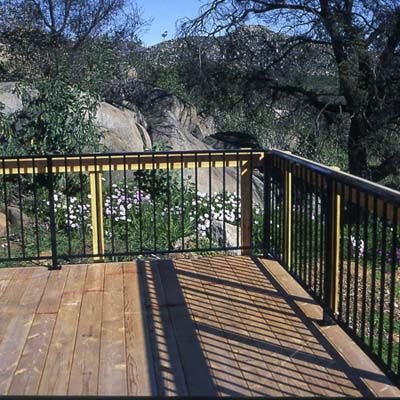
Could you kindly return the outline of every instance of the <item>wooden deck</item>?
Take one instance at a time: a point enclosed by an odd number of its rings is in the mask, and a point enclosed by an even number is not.
[[[131,395],[334,396],[399,396],[399,392],[338,326],[320,327],[315,320],[321,317],[321,310],[276,262],[240,257],[214,257],[209,258],[66,266],[60,271],[49,272],[44,268],[0,269],[0,394],[93,395]]]

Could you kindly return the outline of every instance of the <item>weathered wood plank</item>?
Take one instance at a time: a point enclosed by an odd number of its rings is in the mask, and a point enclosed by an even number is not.
[[[104,280],[104,264],[95,264],[88,267],[81,309],[73,360],[68,391],[68,395],[96,395],[98,387],[100,340],[103,302]]]
[[[248,316],[252,309],[251,305],[242,304],[242,300],[247,299],[245,294],[231,274],[227,274],[221,263],[221,257],[216,257],[202,261],[211,271],[212,275],[219,280],[219,284],[209,290],[210,301],[221,325],[221,332],[225,334],[233,355],[236,360],[253,396],[259,396],[267,393],[274,396],[282,395],[281,390],[274,380],[272,372],[263,358],[261,352],[255,345],[252,333],[254,329],[249,320]],[[219,298],[213,295],[217,294],[224,297],[225,301],[221,302]],[[235,285],[229,286],[230,281]],[[213,332],[206,333],[209,335]]]
[[[324,396],[328,394],[325,388],[333,382],[325,381],[322,386],[318,380],[322,381],[322,376],[315,378],[311,375],[305,378],[304,367],[307,363],[292,357],[290,355],[305,351],[304,342],[313,338],[309,336],[304,336],[296,329],[304,327],[300,320],[294,321],[281,316],[266,311],[262,306],[268,302],[276,302],[266,294],[262,294],[262,289],[268,284],[265,278],[251,260],[236,260],[232,258],[220,259],[220,267],[235,278],[242,285],[248,296],[253,302],[257,317],[252,317],[253,323],[252,334],[255,340],[259,340],[263,345],[259,347],[263,358],[270,366],[274,379],[285,395],[296,395],[300,396],[315,395]],[[270,348],[269,343],[278,349],[282,349],[281,353],[274,353]],[[282,311],[287,305],[286,301],[280,296]],[[338,395],[342,393],[339,388],[334,394]],[[295,316],[294,311],[289,308],[288,312]],[[259,289],[252,291],[252,286]],[[312,353],[308,358],[312,359]],[[266,332],[269,332],[267,337]]]
[[[69,268],[62,268],[61,270],[57,270],[51,271],[46,289],[37,311],[37,313],[41,314],[50,313],[57,313],[59,309],[60,304],[64,288],[68,276]]]
[[[35,313],[46,284],[48,273],[46,270],[35,270],[28,280],[27,278],[24,286],[21,280],[19,285],[27,287],[21,297],[19,304],[15,309],[15,312],[7,328],[4,339],[0,344],[0,393],[6,394],[10,386],[26,341],[28,334],[34,318]],[[26,275],[24,272],[22,275]]]
[[[208,292],[213,290],[201,278],[197,273],[198,272],[205,276],[211,272],[211,268],[203,263],[195,260],[178,260],[174,262],[177,268],[181,271],[189,272],[194,278],[183,276],[179,278],[184,287],[185,298],[197,324],[210,326],[217,332],[222,332],[221,336],[212,332],[206,333],[200,329],[198,333],[201,345],[209,363],[210,367],[210,371],[214,379],[219,396],[251,396],[251,392],[244,376],[227,339],[223,332],[219,319],[212,306],[212,301]],[[191,288],[196,287],[202,292],[201,296],[197,291],[195,295],[191,295]]]
[[[112,264],[106,264],[105,269],[104,295],[103,302],[102,322],[101,331],[99,384],[98,395],[127,395],[126,355],[125,347],[124,308],[123,279],[123,269],[121,263],[114,263]]]
[[[0,271],[0,299],[1,297],[5,291],[8,285],[12,279],[13,275],[16,273],[16,269],[5,268],[1,268]]]
[[[82,298],[87,267],[86,265],[64,267],[63,270],[68,271],[68,276],[62,296],[59,311],[43,373],[38,393],[42,395],[65,395],[68,391],[69,379],[73,356],[75,342]],[[47,304],[51,310],[53,304]],[[58,297],[52,297],[57,301]]]
[[[172,260],[165,260],[163,261],[155,262],[154,266],[159,272],[164,289],[169,313],[179,351],[181,361],[188,387],[189,394],[193,396],[212,396],[217,394],[210,371],[200,345],[196,330],[195,324],[191,317],[184,299],[183,293]]]
[[[27,338],[24,350],[14,375],[8,394],[13,395],[35,395],[37,394],[42,374],[56,319],[56,314],[36,314]]]
[[[166,300],[164,291],[159,273],[153,262],[146,262],[138,264],[143,266],[145,272],[143,277],[144,281],[144,291],[145,303],[147,310],[147,320],[149,328],[151,344],[153,355],[155,373],[158,390],[158,395],[165,396],[184,396],[188,395],[188,391],[177,345],[166,304]]]
[[[157,394],[157,390],[155,378],[154,365],[149,342],[150,340],[147,326],[142,283],[142,278],[143,270],[139,268],[137,263],[123,263],[124,281],[124,303],[125,325],[126,345],[127,373],[128,395],[145,395],[149,396]]]

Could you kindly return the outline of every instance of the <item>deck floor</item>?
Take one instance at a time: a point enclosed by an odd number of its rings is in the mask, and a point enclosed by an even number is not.
[[[332,396],[394,396],[400,394],[338,327],[322,328],[311,318],[319,309],[276,262],[240,257],[211,257],[207,258],[65,266],[62,270],[49,272],[44,267],[0,269],[0,394],[121,395]]]

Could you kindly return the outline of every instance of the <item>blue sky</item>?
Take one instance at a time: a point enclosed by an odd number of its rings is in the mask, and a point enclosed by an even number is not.
[[[199,9],[204,2],[200,2],[199,0],[136,0],[138,6],[142,8],[145,19],[153,18],[153,21],[147,32],[142,35],[142,39],[147,46],[162,42],[162,34],[164,31],[168,31],[167,39],[171,39],[175,36],[176,30],[175,24],[178,19],[185,17],[193,17],[197,16]]]

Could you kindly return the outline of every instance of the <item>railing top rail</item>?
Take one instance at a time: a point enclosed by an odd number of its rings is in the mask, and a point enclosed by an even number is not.
[[[53,159],[58,159],[62,160],[72,158],[90,158],[109,157],[138,156],[167,155],[165,154],[174,155],[208,154],[234,154],[265,153],[264,149],[241,148],[236,150],[227,149],[222,150],[214,149],[190,150],[176,150],[154,151],[148,151],[148,150],[132,152],[113,152],[91,153],[52,154],[42,155],[31,155],[9,156],[0,156],[0,160],[33,160],[46,160],[50,157]]]
[[[400,205],[400,192],[398,191],[368,180],[342,171],[335,167],[330,167],[304,158],[293,154],[289,152],[276,149],[270,149],[266,153],[280,157],[293,163],[301,165],[324,176],[330,177],[341,183],[355,187],[372,195],[375,195],[388,201],[399,207]]]
[[[238,162],[240,166],[252,159],[254,167],[260,165],[265,154],[265,150],[241,149],[235,150],[168,151],[117,153],[104,153],[69,155],[31,156],[9,157],[0,157],[0,175],[26,174],[37,173],[48,173],[49,167],[54,172],[104,172],[110,170],[137,170],[142,169],[147,170],[172,168],[170,169],[180,168],[183,163],[186,168],[231,167],[235,167]],[[51,167],[48,166],[51,161]]]

